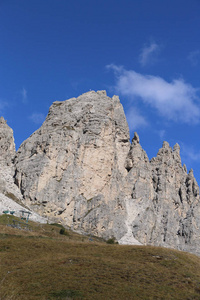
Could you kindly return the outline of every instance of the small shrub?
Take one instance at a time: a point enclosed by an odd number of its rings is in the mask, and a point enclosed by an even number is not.
[[[64,230],[66,229],[65,228],[61,228],[60,231],[60,233],[61,235],[70,236],[69,232]]]
[[[60,234],[64,235],[65,233],[65,229],[63,228],[60,229]]]
[[[106,243],[109,244],[115,244],[116,243],[114,238],[111,238],[107,240]]]

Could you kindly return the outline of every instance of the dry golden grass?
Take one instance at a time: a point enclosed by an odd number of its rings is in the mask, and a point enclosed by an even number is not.
[[[185,300],[200,299],[200,258],[190,254],[168,249],[145,246],[130,246],[110,245],[94,239],[91,241],[86,237],[69,232],[67,236],[59,234],[60,228],[52,225],[40,225],[32,223],[32,231],[28,232],[11,228],[4,225],[0,225],[0,300],[6,300],[11,299],[15,300],[32,299],[96,299],[144,299],[178,299]],[[0,223],[5,222],[0,217]]]

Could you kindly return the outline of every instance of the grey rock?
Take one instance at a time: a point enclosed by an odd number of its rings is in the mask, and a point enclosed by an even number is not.
[[[14,169],[14,180],[20,191],[22,196],[21,200],[25,206],[51,221],[59,222],[81,233],[93,234],[105,238],[115,237],[120,244],[146,244],[169,247],[192,252],[200,255],[200,211],[199,188],[191,169],[188,174],[186,166],[182,164],[180,156],[180,147],[177,143],[172,149],[168,143],[164,142],[156,157],[149,160],[147,155],[140,145],[139,136],[135,132],[131,145],[128,127],[122,106],[117,96],[108,98],[105,91],[91,91],[78,97],[61,102],[57,101],[53,103],[43,125],[24,142],[15,155],[13,166],[12,161],[13,153],[11,149],[9,154],[3,150],[6,164],[10,169],[10,163]]]
[[[15,216],[21,216],[20,210],[30,211],[28,207],[23,203],[23,197],[18,187],[14,182],[15,168],[13,162],[14,157],[16,152],[15,151],[15,145],[12,130],[2,116],[0,119],[0,215],[3,214],[3,211],[15,211]],[[38,222],[45,223],[48,221],[33,211],[31,211],[30,219]]]
[[[13,135],[13,131],[7,124],[6,120],[2,117],[0,119],[0,153],[1,153],[0,157],[0,161],[1,165],[12,165],[12,160],[15,154],[15,145]]]
[[[113,235],[118,236],[126,231],[123,219],[125,214],[125,207],[124,200],[118,197],[121,191],[121,184],[127,173],[124,165],[130,146],[129,131],[123,109],[118,97],[108,98],[105,91],[96,92],[92,91],[77,97],[63,102],[54,102],[50,108],[47,118],[41,128],[22,144],[17,153],[15,159],[16,170],[15,181],[23,195],[25,204],[36,212],[53,221],[59,221],[75,230],[87,232],[108,238]]]
[[[0,193],[9,198],[19,202],[22,200],[22,196],[20,191],[16,185],[14,183],[14,170],[13,159],[15,155],[15,147],[12,129],[9,127],[3,117],[1,117],[0,120]]]

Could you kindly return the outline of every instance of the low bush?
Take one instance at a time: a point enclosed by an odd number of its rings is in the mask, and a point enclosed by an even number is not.
[[[66,228],[62,228],[61,227],[60,232],[61,235],[70,236],[69,232],[64,229]]]
[[[65,233],[65,229],[63,228],[60,229],[60,234],[64,235]]]
[[[116,244],[115,238],[111,238],[107,240],[106,243],[109,244]]]

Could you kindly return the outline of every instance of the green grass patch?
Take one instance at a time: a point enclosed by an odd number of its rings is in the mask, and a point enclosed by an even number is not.
[[[55,226],[61,228],[65,229],[64,228],[64,226],[60,224],[56,223],[52,223],[48,225]]]
[[[72,290],[63,290],[59,291],[52,292],[48,295],[52,298],[57,299],[66,299],[67,296],[67,299],[83,299],[83,296],[81,292],[80,291]]]
[[[31,300],[78,299],[85,299],[89,300],[98,299],[128,299],[155,300],[166,299],[181,300],[200,300],[200,258],[191,254],[164,248],[145,246],[125,246],[114,244],[108,244],[92,237],[92,243],[89,238],[70,231],[70,237],[60,234],[61,227],[56,225],[31,223],[32,232],[26,232],[11,228],[0,222],[0,299],[7,300],[22,300],[27,299]]]

